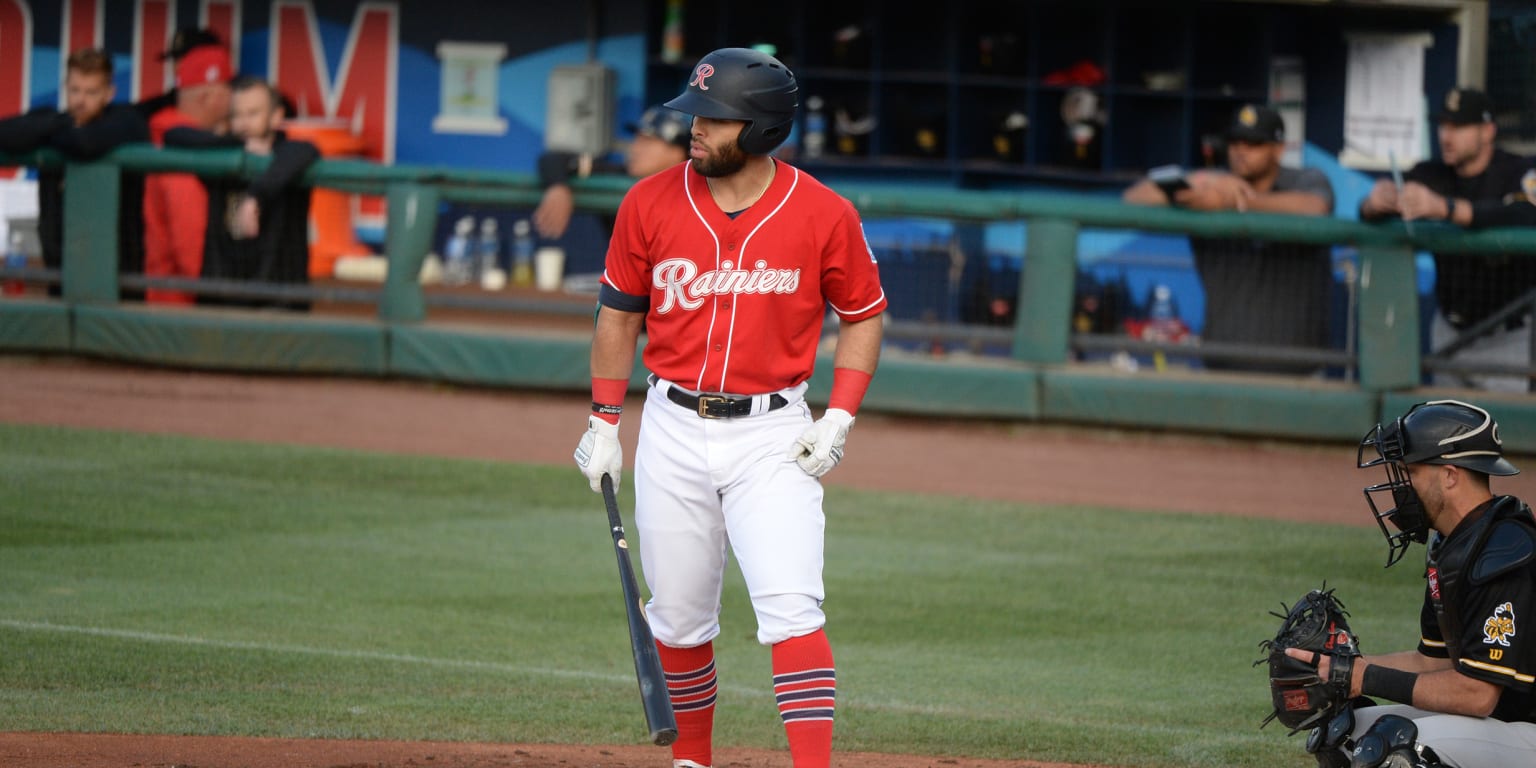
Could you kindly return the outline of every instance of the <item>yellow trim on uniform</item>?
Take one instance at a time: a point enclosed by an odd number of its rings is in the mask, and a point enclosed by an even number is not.
[[[1473,660],[1462,658],[1459,662],[1467,666],[1511,677],[1520,682],[1529,683],[1536,681],[1536,676],[1521,674],[1510,668]]]
[[[1428,647],[1437,648],[1445,648],[1447,644],[1443,641],[1435,641],[1424,638],[1421,637],[1420,643]]]

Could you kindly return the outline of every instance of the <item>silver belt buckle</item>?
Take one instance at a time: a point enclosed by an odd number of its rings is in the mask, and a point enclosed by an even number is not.
[[[714,419],[715,418],[722,418],[729,415],[729,399],[725,397],[716,395],[699,395],[698,400],[697,413],[702,418]],[[714,415],[707,412],[708,406],[714,403],[718,403],[726,405],[726,414],[723,416]]]

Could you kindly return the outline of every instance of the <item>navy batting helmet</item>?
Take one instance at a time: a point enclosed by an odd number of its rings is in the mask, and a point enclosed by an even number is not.
[[[798,88],[794,74],[773,56],[750,48],[724,48],[705,55],[694,68],[683,94],[666,102],[664,106],[693,115],[714,119],[747,121],[737,142],[744,152],[757,155],[768,154],[789,136],[796,110]]]
[[[1365,495],[1389,544],[1389,566],[1400,559],[1410,542],[1427,542],[1430,521],[1407,475],[1407,466],[1413,464],[1451,465],[1490,475],[1504,476],[1516,474],[1520,471],[1504,458],[1497,424],[1486,410],[1471,404],[1454,400],[1438,400],[1416,404],[1394,422],[1376,425],[1361,441],[1357,455],[1357,467],[1385,466],[1388,482],[1365,487]],[[1390,493],[1393,505],[1384,511],[1376,503],[1375,494]],[[1388,521],[1400,532],[1393,535],[1386,527]]]
[[[686,150],[689,149],[691,138],[691,122],[687,115],[660,105],[647,108],[637,123],[627,126],[629,130],[637,135],[647,135],[655,137]]]

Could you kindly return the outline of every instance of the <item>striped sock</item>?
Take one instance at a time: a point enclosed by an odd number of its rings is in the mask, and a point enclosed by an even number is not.
[[[657,641],[658,650],[678,728],[678,737],[671,746],[674,760],[689,760],[700,766],[712,766],[712,735],[713,717],[717,693],[717,682],[712,642],[690,648],[678,648],[665,645]]]
[[[830,763],[835,703],[835,672],[830,644],[823,630],[818,630],[810,634],[789,639],[772,646],[772,666],[775,697],[785,729],[794,768],[827,768]]]

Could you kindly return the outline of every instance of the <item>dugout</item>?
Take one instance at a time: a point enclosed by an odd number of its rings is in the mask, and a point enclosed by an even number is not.
[[[1243,100],[1269,96],[1278,60],[1301,60],[1307,163],[1336,159],[1343,149],[1347,31],[1365,28],[1427,36],[1422,86],[1426,94],[1457,80],[1510,88],[1508,46],[1528,29],[1518,4],[1469,0],[1344,3],[1087,0],[1028,3],[963,0],[909,16],[883,3],[792,0],[777,9],[702,0],[686,3],[682,52],[674,59],[661,54],[662,3],[599,2],[571,7],[471,3],[466,0],[282,4],[305,13],[272,24],[274,3],[246,1],[234,22],[241,66],[302,84],[294,100],[309,117],[345,118],[362,139],[358,159],[326,158],[307,179],[318,187],[373,200],[353,211],[356,234],[389,263],[383,283],[313,285],[313,300],[350,307],[348,314],[282,319],[218,309],[177,313],[116,304],[118,277],[96,255],[111,246],[111,233],[93,226],[71,233],[72,258],[61,274],[24,273],[31,285],[62,280],[66,295],[56,302],[31,296],[0,305],[0,350],[102,355],[157,364],[413,377],[489,386],[580,387],[584,362],[579,338],[496,320],[537,314],[590,323],[589,296],[459,295],[491,323],[473,323],[417,281],[427,253],[441,248],[445,224],[461,209],[515,216],[538,200],[532,169],[546,134],[548,76],[560,64],[598,60],[616,71],[615,111],[620,124],[677,87],[692,58],[721,43],[771,44],[825,100],[832,140],[822,158],[795,158],[861,207],[896,295],[889,335],[894,345],[870,402],[891,411],[1343,439],[1395,397],[1418,396],[1426,368],[1418,329],[1394,318],[1419,315],[1425,306],[1419,253],[1430,247],[1485,247],[1529,254],[1528,233],[1417,231],[1362,226],[1344,216],[1306,224],[1307,235],[1335,246],[1340,282],[1372,265],[1374,281],[1355,296],[1354,327],[1328,349],[1305,351],[1350,373],[1326,380],[1209,376],[1198,370],[1116,370],[1098,360],[1119,350],[1145,361],[1174,352],[1115,331],[1114,317],[1144,312],[1148,285],[1169,283],[1188,323],[1200,303],[1172,242],[1193,231],[1263,235],[1303,227],[1295,221],[1128,210],[1110,197],[1153,162],[1205,163],[1208,123]],[[496,119],[437,122],[446,90],[439,41],[481,40],[495,29],[494,87],[478,91]],[[190,157],[135,148],[121,150],[100,167],[70,168],[78,206],[109,206],[106,166],[249,174],[261,165],[223,156]],[[1103,111],[1082,159],[1057,154],[1072,131],[1060,108],[1069,101]],[[612,211],[628,182],[610,178],[578,182],[578,206],[593,219]],[[29,56],[48,58],[67,23],[57,8],[36,4]],[[135,22],[113,9],[103,22],[103,43],[127,57]],[[56,70],[33,71],[32,102],[58,101]],[[999,153],[995,123],[1016,113],[1029,121]],[[567,246],[570,273],[598,263],[600,248]],[[1078,329],[1079,297],[1094,292],[1101,315]],[[125,93],[154,74],[136,61],[118,85]],[[1380,172],[1351,169],[1335,179],[1335,190]],[[180,4],[175,13],[195,23],[196,4]],[[25,167],[52,160],[25,156],[7,161]]]

